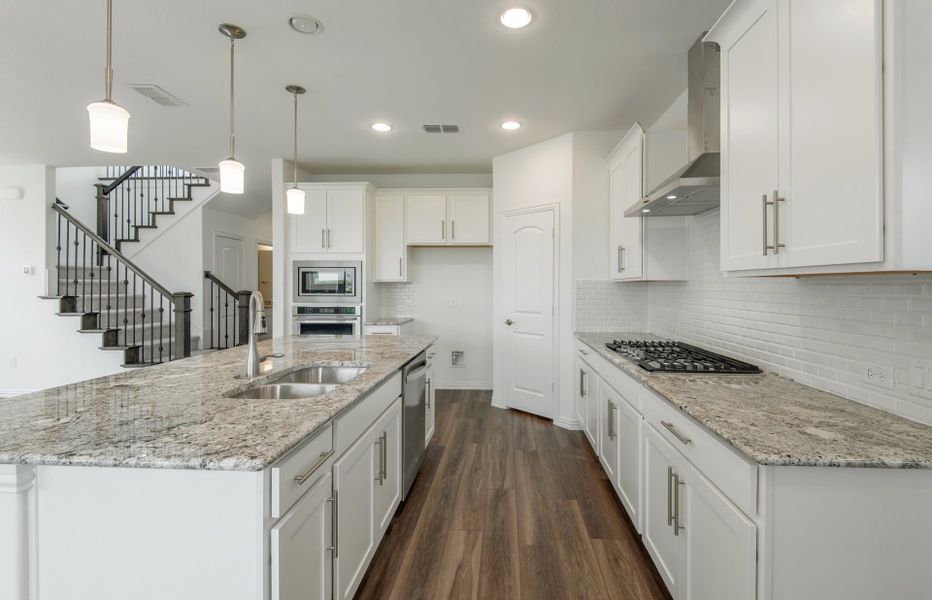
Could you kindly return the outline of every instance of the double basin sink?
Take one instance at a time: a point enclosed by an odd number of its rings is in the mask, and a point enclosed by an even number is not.
[[[224,394],[227,398],[274,400],[303,399],[324,395],[335,389],[337,385],[344,384],[354,379],[366,371],[369,367],[343,366],[310,366],[293,371],[262,385],[245,389],[234,393]]]

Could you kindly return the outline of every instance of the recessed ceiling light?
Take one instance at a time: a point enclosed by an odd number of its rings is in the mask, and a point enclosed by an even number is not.
[[[650,213],[651,211],[651,209],[647,208],[645,208],[640,211],[643,213]]]
[[[670,195],[666,196],[666,199],[670,200],[674,200],[678,198],[678,196],[674,195]]]
[[[296,31],[303,34],[314,35],[322,33],[324,28],[320,20],[311,16],[302,14],[298,14],[291,17],[288,22],[290,27]]]
[[[500,20],[503,25],[512,29],[519,29],[527,26],[532,21],[533,17],[532,13],[527,9],[519,7],[506,9],[500,16]]]
[[[388,132],[392,130],[392,126],[386,123],[382,122],[378,122],[371,124],[370,128],[378,132]]]
[[[522,123],[515,121],[512,120],[501,123],[501,128],[507,130],[516,130],[522,127]]]

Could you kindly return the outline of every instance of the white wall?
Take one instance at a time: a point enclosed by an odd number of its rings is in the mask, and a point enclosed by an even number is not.
[[[86,225],[92,229],[96,229],[96,191],[94,184],[99,183],[98,177],[104,173],[104,167],[64,167],[55,169],[55,196],[69,206],[69,212]]]
[[[425,248],[409,249],[408,272],[410,283],[380,284],[382,316],[409,316],[414,318],[414,331],[416,335],[437,336],[438,340],[434,347],[434,382],[437,389],[492,389],[492,250],[488,248]],[[466,362],[465,367],[452,368],[450,355],[453,350],[465,351]]]
[[[301,181],[314,182],[368,182],[378,189],[385,188],[461,188],[472,187],[487,188],[492,186],[492,173],[462,174],[442,174],[428,173],[424,174],[412,173],[390,174],[383,173],[381,174],[310,174]]]
[[[22,189],[25,197],[17,200],[0,200],[0,287],[4,291],[0,296],[0,395],[12,395],[120,372],[121,353],[97,351],[101,341],[100,334],[78,334],[79,323],[77,319],[56,316],[58,301],[38,299],[45,293],[45,266],[47,253],[54,252],[55,238],[46,236],[52,212],[49,208],[55,197],[55,174],[52,168],[40,165],[0,167],[0,188],[15,187]],[[23,266],[36,266],[36,275],[24,275]],[[14,356],[16,367],[11,366]]]

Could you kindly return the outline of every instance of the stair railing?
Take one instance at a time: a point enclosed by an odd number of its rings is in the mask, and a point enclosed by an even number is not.
[[[209,341],[211,349],[223,349],[246,344],[248,340],[249,322],[248,314],[251,291],[247,290],[235,290],[209,271],[204,272],[207,287],[207,295],[209,307],[208,320],[210,327]]]
[[[66,205],[58,201],[50,207],[57,213],[56,295],[60,297],[61,313],[82,313],[81,329],[85,331],[98,330],[104,334],[104,347],[124,347],[126,363],[159,363],[191,355],[191,299],[193,294],[189,292],[171,292],[122,254],[102,237],[91,230],[68,212]]]
[[[121,241],[138,241],[138,229],[155,228],[157,215],[174,213],[173,200],[190,200],[191,186],[210,186],[208,179],[170,165],[123,166],[107,166],[100,183],[95,184],[97,191],[97,235],[119,249]]]

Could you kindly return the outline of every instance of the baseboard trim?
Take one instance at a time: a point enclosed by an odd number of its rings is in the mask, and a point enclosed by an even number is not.
[[[433,385],[435,390],[477,390],[488,391],[492,390],[492,384],[489,382],[439,382],[433,383]]]
[[[4,389],[0,389],[0,398],[7,398],[34,392],[35,390],[28,390]]]
[[[572,430],[581,430],[582,426],[578,419],[574,418],[558,417],[553,420],[554,425],[558,426],[565,429]]]
[[[507,409],[509,407],[503,403],[500,398],[493,394],[491,401],[491,406],[495,408],[503,409]]]

